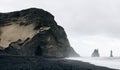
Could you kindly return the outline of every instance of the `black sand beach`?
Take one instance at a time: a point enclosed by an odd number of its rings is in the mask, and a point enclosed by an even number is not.
[[[33,56],[35,57],[27,56],[28,57],[20,56],[0,56],[0,70],[114,70],[116,69],[112,69],[104,67],[97,66],[90,64],[86,62],[77,61],[73,60],[68,60],[61,58],[50,58],[46,57],[48,58]]]

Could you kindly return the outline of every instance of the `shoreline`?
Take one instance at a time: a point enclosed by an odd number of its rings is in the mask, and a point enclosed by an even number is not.
[[[120,62],[120,57],[79,57],[73,58],[75,57],[71,58],[73,57],[69,58],[67,58],[65,59],[76,60],[86,62],[87,62],[94,65],[99,66],[111,68],[115,69],[119,69],[120,70],[120,66],[119,68],[120,65],[119,60]]]

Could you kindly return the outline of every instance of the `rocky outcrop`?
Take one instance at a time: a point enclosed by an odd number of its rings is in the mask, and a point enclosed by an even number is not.
[[[100,55],[98,49],[95,49],[91,56],[94,57],[99,57]]]
[[[110,57],[113,57],[113,51],[111,49],[110,53]]]
[[[65,32],[63,28],[64,27],[58,26],[54,19],[54,16],[52,15],[48,12],[41,9],[34,8],[30,8],[25,10],[13,12],[7,13],[0,13],[0,28],[1,26],[0,33],[0,46],[6,47],[6,48],[5,49],[0,51],[1,54],[9,55],[13,55],[30,56],[39,56],[56,57],[66,57],[79,56],[73,49],[70,45]],[[5,46],[9,46],[7,47]]]

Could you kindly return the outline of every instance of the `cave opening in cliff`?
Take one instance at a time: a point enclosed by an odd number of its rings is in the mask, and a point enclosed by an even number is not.
[[[40,46],[38,46],[35,52],[35,55],[40,56],[42,56],[42,50]]]

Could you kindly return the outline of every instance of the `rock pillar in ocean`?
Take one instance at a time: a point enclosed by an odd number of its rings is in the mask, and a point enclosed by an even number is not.
[[[110,53],[110,57],[113,57],[113,51],[111,49]]]
[[[91,56],[94,57],[99,57],[100,55],[98,49],[95,49]]]

